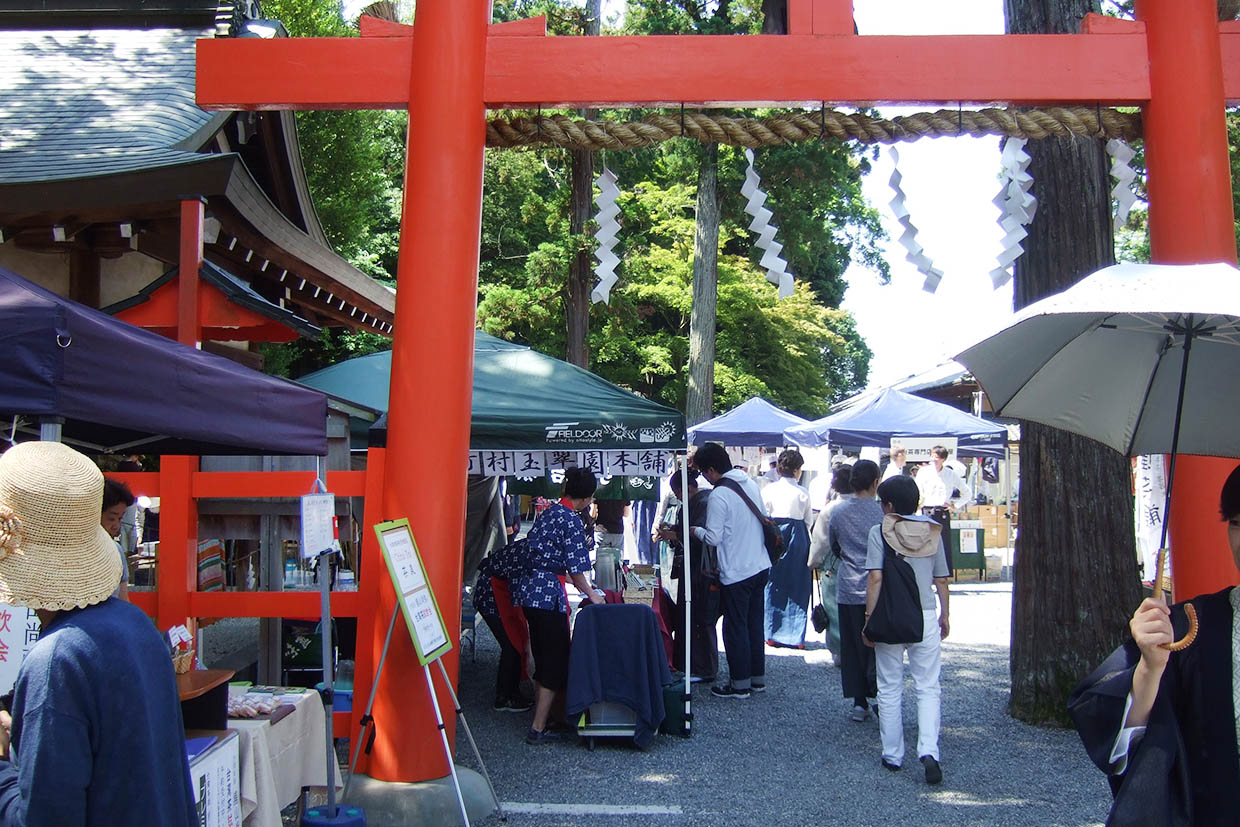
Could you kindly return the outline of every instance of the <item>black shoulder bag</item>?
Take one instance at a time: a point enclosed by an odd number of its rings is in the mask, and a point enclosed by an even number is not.
[[[908,562],[899,556],[884,538],[883,578],[878,598],[863,631],[870,641],[892,644],[915,643],[922,641],[924,631],[923,615],[914,571]]]
[[[781,558],[785,550],[784,538],[773,521],[764,515],[750,499],[743,489],[736,481],[725,477],[720,479],[718,484],[726,487],[735,492],[759,521],[762,531],[764,545],[772,566]]]

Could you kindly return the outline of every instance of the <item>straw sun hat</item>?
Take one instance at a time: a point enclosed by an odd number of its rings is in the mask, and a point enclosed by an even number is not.
[[[25,442],[12,447],[0,457],[0,601],[35,609],[65,610],[101,602],[112,594],[121,578],[121,562],[116,545],[100,524],[104,477],[89,458],[58,442]]]

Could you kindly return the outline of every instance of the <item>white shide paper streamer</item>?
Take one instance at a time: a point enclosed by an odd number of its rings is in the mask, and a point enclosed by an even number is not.
[[[1110,139],[1106,145],[1106,149],[1111,158],[1111,176],[1117,180],[1111,194],[1116,203],[1113,227],[1118,228],[1124,226],[1127,222],[1130,210],[1135,203],[1137,197],[1132,187],[1137,175],[1129,164],[1137,153],[1125,143],[1117,139]]]
[[[778,296],[782,299],[793,295],[793,275],[787,271],[787,264],[781,256],[782,245],[774,240],[778,228],[770,223],[774,213],[763,205],[768,195],[760,188],[760,178],[754,166],[754,155],[751,149],[746,148],[745,154],[748,164],[741,193],[746,199],[744,211],[753,217],[748,230],[759,235],[754,243],[763,253],[759,265],[765,269],[767,280],[778,287]]]
[[[923,290],[930,293],[935,293],[944,273],[933,266],[933,262],[916,239],[917,229],[911,221],[910,213],[906,205],[906,196],[901,187],[902,177],[898,168],[899,154],[894,146],[889,148],[889,154],[894,164],[889,184],[894,194],[889,206],[903,231],[897,242],[906,249],[906,260],[914,265],[918,271],[925,276]]]
[[[1024,251],[1022,242],[1028,235],[1026,228],[1036,213],[1037,201],[1030,191],[1033,181],[1032,176],[1027,172],[1031,159],[1026,150],[1026,140],[1021,138],[1006,138],[1001,155],[1001,190],[993,201],[1000,211],[999,223],[1004,232],[997,267],[990,272],[993,286],[997,289],[1012,278],[1012,266]]]
[[[620,193],[615,174],[605,166],[603,171],[594,181],[600,192],[595,199],[598,210],[595,217],[597,228],[593,236],[599,244],[596,253],[598,264],[593,270],[599,279],[591,293],[592,302],[609,303],[611,289],[618,279],[614,271],[620,260],[614,252],[620,227],[618,220],[619,209],[617,199]]]

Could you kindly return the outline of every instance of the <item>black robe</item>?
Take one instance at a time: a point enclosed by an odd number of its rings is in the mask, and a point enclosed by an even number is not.
[[[1232,694],[1232,612],[1228,589],[1192,599],[1201,624],[1196,641],[1187,649],[1171,654],[1143,739],[1129,752],[1127,768],[1122,776],[1108,776],[1114,797],[1108,825],[1240,825],[1240,775]],[[1130,638],[1074,690],[1067,705],[1092,761],[1105,772],[1109,772],[1109,757],[1122,724],[1124,708],[1141,651]],[[1178,639],[1189,625],[1181,603],[1172,607],[1172,624]]]

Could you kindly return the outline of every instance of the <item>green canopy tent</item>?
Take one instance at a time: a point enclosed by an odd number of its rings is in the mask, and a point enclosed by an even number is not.
[[[579,451],[618,450],[676,450],[686,448],[685,421],[680,411],[643,398],[581,368],[478,331],[476,332],[470,446],[472,450]],[[381,411],[387,411],[391,360],[390,351],[344,361],[300,378],[299,382],[337,397]],[[387,430],[378,422],[371,439]]]

